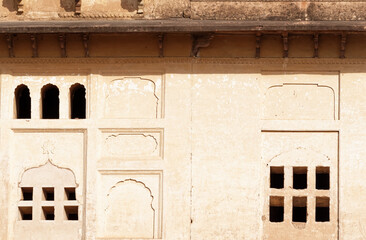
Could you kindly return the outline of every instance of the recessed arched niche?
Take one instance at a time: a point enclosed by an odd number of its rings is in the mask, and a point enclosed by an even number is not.
[[[31,117],[31,101],[30,92],[29,88],[26,85],[22,84],[15,89],[14,94],[14,98],[15,110],[14,115],[15,113],[15,118],[20,119],[30,119]]]
[[[108,195],[108,206],[105,210],[106,216],[105,228],[109,238],[116,238],[123,236],[123,238],[139,238],[154,239],[154,224],[156,211],[153,206],[154,197],[150,189],[142,182],[132,179],[126,179],[126,180],[119,182],[114,186],[111,189]]]
[[[58,119],[59,117],[59,91],[58,87],[52,84],[46,84],[41,90],[41,101],[42,112],[41,110],[42,115],[42,119]]]

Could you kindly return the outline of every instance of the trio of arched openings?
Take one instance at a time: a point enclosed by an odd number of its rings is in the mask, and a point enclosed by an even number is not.
[[[41,90],[41,115],[42,119],[59,119],[59,91],[58,87],[52,84],[46,84]],[[86,119],[86,90],[84,86],[78,83],[76,83],[70,87],[70,115],[71,119]],[[31,103],[30,90],[26,85],[22,84],[16,88],[14,93],[15,95],[16,119],[31,119]]]

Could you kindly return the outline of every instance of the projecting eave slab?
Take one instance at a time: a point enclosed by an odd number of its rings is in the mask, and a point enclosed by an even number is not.
[[[255,32],[259,31],[266,32],[285,32],[283,31],[293,32],[366,32],[366,21],[235,21],[213,20],[202,20],[171,19],[167,20],[99,20],[49,21],[9,21],[0,23],[0,33],[90,33],[134,33],[139,32],[143,33],[154,32],[160,33],[181,32],[193,33],[208,32]]]

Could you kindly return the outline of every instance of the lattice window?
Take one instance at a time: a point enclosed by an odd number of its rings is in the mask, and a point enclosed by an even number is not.
[[[50,162],[37,168],[30,169],[24,172],[20,186],[21,197],[18,205],[19,219],[21,221],[55,221],[59,222],[68,221],[79,221],[79,203],[77,199],[76,190],[77,186],[74,175],[70,170],[57,167]]]

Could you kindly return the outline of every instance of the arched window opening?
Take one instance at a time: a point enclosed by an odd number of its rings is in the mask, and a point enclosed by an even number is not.
[[[55,86],[51,84],[48,84],[43,87],[41,91],[42,99],[42,118],[45,119],[58,119],[59,117],[59,89]]]
[[[84,86],[80,84],[77,83],[70,87],[70,96],[71,114],[71,118],[74,119],[85,119],[86,117],[86,100],[85,96],[86,94],[86,90]]]
[[[31,117],[31,101],[29,88],[25,85],[21,84],[23,85],[20,85],[16,88],[14,93],[15,95],[16,119],[30,119]]]

